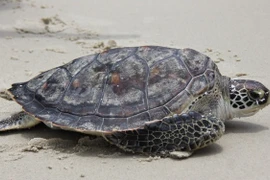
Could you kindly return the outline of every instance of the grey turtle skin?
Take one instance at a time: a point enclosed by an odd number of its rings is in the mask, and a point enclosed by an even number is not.
[[[57,128],[101,136],[111,143],[127,151],[144,153],[152,156],[157,155],[165,157],[169,156],[179,158],[186,158],[196,150],[206,146],[216,141],[223,135],[225,130],[224,121],[237,117],[250,116],[269,104],[269,90],[259,82],[251,80],[231,79],[221,75],[215,63],[207,56],[191,49],[177,49],[154,46],[146,46],[144,47],[130,47],[113,49],[105,52],[78,58],[65,65],[44,72],[27,82],[14,84],[8,91],[13,99],[22,106],[24,111],[0,122],[0,131],[15,129],[29,128],[41,122],[52,128]]]

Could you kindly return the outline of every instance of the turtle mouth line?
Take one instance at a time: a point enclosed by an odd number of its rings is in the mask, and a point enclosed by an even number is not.
[[[269,104],[265,104],[264,106],[257,107],[251,110],[247,110],[241,113],[240,117],[247,117],[255,115],[255,114],[261,110],[266,106]]]
[[[268,98],[266,105],[266,106],[270,104],[270,98]]]

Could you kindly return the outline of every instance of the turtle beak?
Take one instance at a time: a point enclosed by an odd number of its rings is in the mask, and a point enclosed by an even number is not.
[[[270,104],[269,91],[268,89],[264,89],[265,93],[263,98],[260,100],[259,104],[263,105],[261,109],[269,105]]]
[[[267,105],[269,105],[270,104],[269,91],[267,93]]]
[[[269,89],[264,86],[264,89],[263,89],[265,93],[264,94],[264,98],[267,102],[266,101],[266,106],[270,104],[269,91]]]

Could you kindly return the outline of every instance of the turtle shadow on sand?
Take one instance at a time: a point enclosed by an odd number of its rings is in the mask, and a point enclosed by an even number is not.
[[[40,124],[35,127],[28,129],[18,131],[14,131],[2,132],[1,136],[2,135],[19,134],[27,139],[30,139],[29,143],[31,147],[32,139],[37,141],[34,143],[43,144],[37,140],[40,140],[46,141],[47,144],[43,147],[40,148],[40,150],[53,150],[57,152],[69,154],[74,154],[80,156],[84,156],[107,158],[143,158],[143,157],[147,158],[147,156],[140,154],[136,154],[125,152],[113,145],[111,145],[103,139],[103,138],[70,131],[58,130],[51,129],[43,124]],[[270,129],[264,126],[249,122],[239,121],[230,121],[226,123],[226,133],[257,133],[261,131]],[[194,158],[198,158],[202,157],[209,156],[221,153],[223,149],[219,144],[214,143],[210,146],[206,147],[195,152],[193,156]]]
[[[253,123],[249,122],[246,122],[242,120],[234,120],[230,121],[226,121],[225,124],[226,129],[225,131],[225,135],[231,133],[257,133],[265,130],[269,130],[269,128],[268,127]],[[211,145],[199,150],[195,152],[193,157],[200,157],[214,155],[222,152],[223,148],[218,144],[215,143]]]
[[[147,156],[125,152],[113,145],[111,145],[102,138],[94,136],[70,131],[58,130],[50,129],[45,125],[41,123],[35,127],[28,129],[23,130],[15,131],[2,132],[1,135],[19,134],[29,140],[29,144],[33,143],[32,140],[36,140],[36,144],[42,144],[42,142],[37,142],[41,140],[46,141],[46,145],[39,150],[53,150],[57,152],[70,154],[74,154],[80,156],[88,156],[106,158],[131,158],[133,157],[140,158],[144,157],[147,158]],[[268,130],[269,128],[261,125],[249,122],[241,121],[233,120],[235,121],[226,121],[226,133],[257,133],[261,131]],[[206,156],[209,156],[221,153],[223,148],[215,143],[210,146],[206,147],[195,152],[193,157],[198,158]]]
[[[46,140],[46,145],[38,150],[42,151],[51,150],[59,153],[68,154],[72,154],[78,156],[88,157],[113,158],[148,158],[148,156],[140,154],[135,154],[123,151],[115,146],[110,144],[101,137],[94,136],[71,131],[57,130],[48,128],[45,124],[41,123],[40,124],[30,129],[18,130],[11,131],[1,132],[1,136],[6,136],[16,134],[21,136],[28,140],[28,144],[21,148],[22,151],[26,146],[30,147],[33,140],[38,144],[42,144]],[[257,133],[262,131],[269,130],[269,128],[265,126],[258,124],[241,120],[233,120],[231,121],[226,121],[225,123],[226,129],[225,134],[234,133]],[[215,155],[221,153],[223,149],[219,144],[214,143],[214,144],[196,151],[192,157],[197,158]],[[42,140],[43,142],[37,142]],[[30,151],[34,150],[30,148]]]
[[[41,151],[52,150],[58,153],[68,154],[72,154],[80,156],[85,156],[107,158],[128,158],[136,156],[137,157],[142,157],[142,154],[136,154],[125,152],[113,145],[109,144],[106,140],[101,137],[74,132],[48,128],[47,126],[42,123],[30,129],[26,129],[17,131],[18,130],[3,132],[1,132],[1,136],[6,136],[14,134],[18,134],[28,140],[29,140],[27,145],[26,143],[24,147],[23,145],[20,150],[31,153],[32,152],[37,153],[35,152]]]
[[[52,150],[58,153],[68,154],[72,154],[76,156],[89,157],[96,157],[113,159],[116,158],[134,158],[139,159],[144,158],[150,162],[152,159],[145,155],[139,153],[135,154],[123,151],[115,146],[110,144],[101,137],[94,136],[71,131],[57,130],[48,128],[46,125],[42,123],[30,129],[1,132],[1,136],[6,136],[14,134],[18,134],[23,137],[29,140],[27,144],[20,149],[23,151],[26,149],[26,151],[37,152],[31,148],[36,146],[40,151]],[[234,133],[257,133],[265,130],[269,130],[269,128],[265,126],[259,124],[237,120],[233,120],[225,122],[226,129],[225,134]],[[215,155],[221,153],[223,150],[222,146],[216,143],[196,151],[192,157],[197,158],[205,157]],[[47,143],[44,146],[44,141]]]
[[[269,128],[265,126],[254,123],[248,122],[246,122],[242,120],[233,120],[231,121],[226,121],[225,123],[226,131],[225,129],[225,134],[230,133],[256,133],[261,132],[259,131],[269,130]]]
[[[198,158],[207,156],[211,156],[221,153],[223,149],[222,146],[219,145],[219,144],[213,143],[215,144],[212,144],[208,146],[203,148],[196,151],[195,152],[192,157],[194,158]]]
[[[149,158],[149,156],[137,153],[132,153],[126,152],[120,149],[115,146],[110,144],[101,137],[98,137],[70,131],[58,130],[48,128],[45,124],[40,124],[30,129],[26,129],[17,131],[13,131],[1,132],[2,136],[14,134],[20,134],[23,138],[29,139],[28,144],[28,148],[22,147],[21,150],[24,151],[24,150],[32,152],[38,152],[32,149],[33,146],[37,147],[41,151],[52,150],[59,153],[68,154],[73,154],[77,156],[90,157],[111,158],[135,158],[139,159],[144,158]],[[199,150],[194,154],[194,157],[208,156],[217,154],[221,152],[222,150],[221,146],[217,144],[212,145],[207,147]],[[46,141],[46,145],[44,145],[44,141]]]

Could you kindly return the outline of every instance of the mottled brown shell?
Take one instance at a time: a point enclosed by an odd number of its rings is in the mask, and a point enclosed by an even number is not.
[[[121,130],[139,127],[154,119],[160,119],[171,113],[180,113],[187,109],[188,107],[196,97],[212,88],[217,74],[219,74],[215,64],[206,56],[192,49],[176,49],[163,47],[149,46],[147,47],[135,47],[114,49],[98,54],[91,55],[78,58],[63,66],[58,67],[45,72],[27,82],[14,84],[9,91],[13,94],[16,101],[23,106],[24,110],[35,116],[42,121],[51,123],[58,126],[73,129],[92,132],[97,131],[106,131]]]

